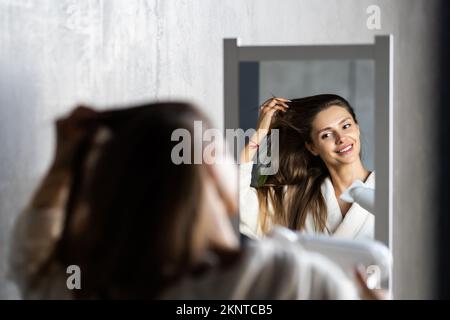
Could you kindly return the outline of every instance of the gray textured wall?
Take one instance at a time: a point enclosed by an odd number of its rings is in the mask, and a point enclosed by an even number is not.
[[[0,298],[17,298],[15,288],[5,280],[5,253],[12,222],[48,165],[53,145],[52,122],[55,117],[67,111],[77,102],[93,103],[102,106],[146,99],[183,98],[199,103],[220,128],[223,116],[222,38],[227,37],[240,37],[243,45],[270,44],[343,43],[364,43],[372,40],[375,34],[393,33],[395,40],[395,122],[394,241],[395,277],[394,286],[396,296],[403,298],[432,297],[433,253],[433,214],[437,211],[433,204],[435,179],[432,169],[435,161],[431,155],[435,149],[433,131],[437,107],[434,96],[436,78],[433,25],[436,20],[437,0],[400,0],[396,1],[338,0],[310,1],[304,0],[202,0],[177,1],[109,0],[0,0]],[[366,7],[371,4],[379,4],[382,11],[382,29],[375,31],[366,29]]]

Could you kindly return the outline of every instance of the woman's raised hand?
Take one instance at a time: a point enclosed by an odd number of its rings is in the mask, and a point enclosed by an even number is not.
[[[70,168],[75,154],[79,146],[82,142],[91,132],[93,121],[98,113],[91,108],[83,106],[78,106],[67,116],[59,119],[55,123],[56,127],[56,148],[54,162],[54,166]]]
[[[270,129],[274,117],[278,111],[286,112],[289,107],[286,103],[291,101],[284,98],[278,98],[274,97],[265,101],[260,107],[259,117],[258,124],[256,130],[258,134],[258,139],[257,143],[261,142],[261,141]]]
[[[274,97],[264,102],[260,107],[259,114],[259,118],[255,134],[250,138],[250,141],[243,150],[241,154],[240,162],[243,163],[250,162],[253,158],[256,153],[259,146],[262,141],[269,131],[271,127],[274,117],[277,112],[286,112],[289,107],[286,103],[291,101],[284,98],[278,98]]]
[[[56,121],[56,148],[53,162],[47,174],[36,191],[31,201],[30,206],[38,209],[57,208],[61,209],[65,208],[71,174],[71,167],[73,163],[74,157],[83,140],[89,135],[95,118],[97,114],[93,109],[81,106],[73,110],[68,116],[61,118]]]

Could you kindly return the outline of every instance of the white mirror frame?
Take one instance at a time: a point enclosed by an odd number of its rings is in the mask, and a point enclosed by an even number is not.
[[[347,60],[360,59],[373,60],[375,64],[375,160],[376,181],[375,202],[375,239],[384,243],[392,250],[393,210],[393,67],[393,35],[388,35],[375,36],[375,43],[363,44],[351,44],[278,46],[240,46],[238,39],[224,39],[224,129],[235,129],[239,127],[239,62],[248,62],[274,60],[280,61],[299,60]],[[236,153],[234,158],[238,159]]]

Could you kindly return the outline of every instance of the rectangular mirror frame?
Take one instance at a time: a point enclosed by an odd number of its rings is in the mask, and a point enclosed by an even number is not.
[[[393,206],[393,125],[393,35],[380,35],[375,37],[374,43],[364,44],[303,45],[289,46],[240,46],[238,38],[224,39],[224,129],[235,129],[239,127],[239,62],[276,60],[280,61],[299,60],[341,60],[364,59],[373,60],[375,64],[375,157],[376,182],[375,203],[375,239],[384,243],[392,250],[392,234],[393,226],[392,222]],[[234,158],[238,159],[236,153]]]

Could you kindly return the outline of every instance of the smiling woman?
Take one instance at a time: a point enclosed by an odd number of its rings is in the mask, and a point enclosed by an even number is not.
[[[360,157],[361,146],[360,141],[360,129],[353,109],[345,99],[330,93],[292,100],[274,98],[267,101],[261,106],[260,118],[255,135],[243,151],[241,158],[240,194],[241,232],[249,237],[256,238],[269,232],[273,224],[277,224],[309,233],[324,233],[352,239],[367,238],[372,239],[374,235],[374,216],[356,203],[351,204],[341,200],[340,195],[356,180],[361,180],[369,187],[375,187],[375,174],[364,167]],[[279,169],[277,173],[268,177],[256,188],[250,187],[252,164],[251,160],[256,152],[251,143],[258,143],[273,129],[279,129]]]

